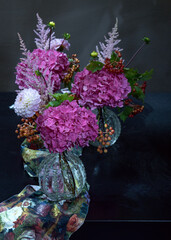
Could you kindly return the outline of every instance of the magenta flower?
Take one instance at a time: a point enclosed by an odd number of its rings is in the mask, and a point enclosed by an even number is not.
[[[31,53],[28,52],[27,57],[28,58],[23,59],[16,67],[16,83],[19,87],[21,89],[30,87],[39,91],[40,94],[44,93],[47,89],[48,87],[50,92],[54,92],[60,89],[61,78],[62,79],[63,78],[67,71],[70,63],[69,62],[66,54],[64,53],[53,50],[48,50],[48,51],[41,49],[36,49]],[[38,70],[44,76],[37,76],[34,72]]]
[[[45,147],[49,149],[50,152],[62,152],[71,148],[71,147],[78,146],[84,147],[89,145],[89,141],[94,141],[98,134],[98,127],[96,117],[97,116],[90,111],[83,107],[82,108],[77,104],[76,100],[70,102],[67,100],[57,107],[50,107],[43,112],[43,114],[38,117],[37,121],[37,130],[40,131],[41,136],[44,142]]]
[[[129,83],[124,74],[114,74],[109,72],[105,69],[100,70],[93,73],[84,68],[84,70],[80,72],[78,72],[75,76],[75,80],[71,90],[79,99],[78,103],[82,106],[88,107],[93,110],[93,109],[105,106],[116,107],[122,107],[123,105],[123,99],[127,98],[127,95],[131,92],[131,88]]]

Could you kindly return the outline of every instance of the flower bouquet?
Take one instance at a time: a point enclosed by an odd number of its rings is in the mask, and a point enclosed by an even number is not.
[[[142,46],[137,51],[126,65],[121,54],[122,49],[117,46],[120,41],[118,38],[118,22],[116,18],[116,23],[112,31],[108,33],[109,38],[105,37],[105,43],[99,43],[101,50],[96,45],[96,51],[91,52],[91,58],[89,64],[80,72],[76,73],[73,85],[71,91],[75,94],[78,99],[78,103],[82,106],[88,107],[96,113],[99,126],[99,134],[96,141],[91,144],[98,147],[98,153],[107,152],[106,148],[114,144],[120,135],[121,126],[117,115],[119,116],[121,120],[125,121],[127,117],[132,117],[143,110],[144,106],[134,103],[132,99],[140,99],[143,103],[146,85],[146,80],[150,79],[152,74],[152,70],[141,74],[135,69],[131,68],[127,68],[137,54],[143,47],[144,45],[149,43],[149,38],[144,37]],[[110,107],[117,110],[118,115],[106,107]]]
[[[70,57],[63,52],[69,49],[70,45],[68,41],[70,37],[69,33],[64,34],[62,39],[56,38],[54,33],[55,23],[50,21],[48,25],[45,25],[37,13],[38,24],[34,34],[36,34],[35,43],[37,48],[32,51],[28,51],[19,33],[20,46],[24,56],[16,66],[16,83],[19,88],[17,97],[12,107],[17,115],[22,117],[21,123],[17,125],[16,133],[18,138],[24,137],[25,139],[21,146],[22,150],[22,155],[25,162],[25,168],[31,176],[38,176],[41,189],[41,193],[36,191],[34,196],[41,196],[39,200],[42,201],[42,192],[45,194],[45,201],[61,204],[63,210],[65,201],[68,203],[72,200],[76,202],[79,196],[88,189],[86,182],[86,175],[83,163],[79,157],[73,150],[73,148],[88,146],[90,141],[92,145],[99,147],[97,149],[99,153],[106,153],[108,147],[115,143],[120,134],[121,127],[118,115],[121,120],[125,121],[127,117],[132,117],[143,110],[143,105],[139,105],[133,102],[136,98],[143,101],[145,92],[146,82],[151,77],[152,71],[141,74],[136,70],[128,67],[132,60],[145,44],[149,44],[149,39],[144,37],[142,45],[126,65],[121,53],[122,49],[116,46],[120,41],[118,38],[118,25],[117,21],[108,38],[105,37],[105,43],[100,43],[101,50],[97,47],[91,54],[91,58],[89,63],[81,72],[79,69],[79,61],[75,53]],[[74,229],[69,223],[68,231],[72,232],[78,228],[79,224]],[[78,218],[76,214],[71,217],[72,221]],[[89,202],[85,204],[87,209]],[[59,208],[56,216],[60,213]],[[66,87],[65,91],[60,89]],[[87,210],[82,210],[87,214]],[[86,214],[85,213],[82,222],[83,222]]]

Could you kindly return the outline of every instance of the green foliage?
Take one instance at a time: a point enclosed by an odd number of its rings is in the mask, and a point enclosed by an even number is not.
[[[62,94],[60,93],[56,93],[52,95],[55,99],[54,101],[50,101],[46,106],[46,108],[51,107],[56,107],[60,105],[60,104],[66,100],[69,100],[70,102],[75,98],[67,93]]]
[[[138,81],[141,74],[139,74],[137,70],[132,68],[126,68],[125,67],[124,72],[126,79],[127,77],[129,84],[130,82],[131,88],[133,88],[135,83]]]
[[[146,71],[143,73],[142,74],[138,72],[138,70],[131,68],[125,68],[124,71],[125,76],[128,80],[128,81],[130,84],[132,90],[130,94],[128,95],[131,95],[136,98],[141,100],[144,101],[144,94],[142,90],[139,86],[135,86],[135,84],[139,81],[146,81],[150,79],[151,79],[153,71],[153,69],[149,71]]]
[[[118,114],[118,115],[123,122],[124,122],[131,113],[133,111],[133,107],[127,106],[125,107],[124,107],[122,112]]]
[[[131,68],[124,68],[124,72],[125,76],[128,80],[132,87],[132,84],[136,83],[136,82],[141,80],[142,81],[147,81],[147,80],[151,79],[153,73],[153,69],[149,70],[151,71],[146,71],[143,73],[142,74],[138,72],[138,70]]]
[[[131,93],[132,96],[140,100],[144,101],[144,98],[145,96],[142,89],[140,87],[136,86],[134,86],[135,92],[133,90]]]
[[[116,53],[114,51],[111,55],[111,60],[110,58],[111,63],[117,61],[117,63],[120,59]]]
[[[98,61],[89,61],[91,62],[87,65],[86,69],[94,73],[95,72],[102,69],[104,65],[104,64]]]
[[[152,78],[153,70],[152,68],[150,71],[146,71],[142,74],[141,75],[139,80],[144,81],[150,80]]]

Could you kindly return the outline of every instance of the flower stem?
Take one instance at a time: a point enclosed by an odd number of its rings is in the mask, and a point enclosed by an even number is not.
[[[68,167],[70,171],[73,182],[73,188],[70,186],[73,193],[74,195],[75,193],[76,185],[75,184],[75,180],[70,166],[66,158],[65,153],[66,152],[62,152],[61,154],[64,162],[65,162]],[[67,181],[66,184],[67,186]]]
[[[49,41],[49,49],[50,51],[51,38],[52,32],[52,28],[50,28],[50,32]]]
[[[103,110],[102,108],[99,108],[99,128],[104,132],[105,131],[104,127],[104,123]]]
[[[133,61],[136,56],[142,49],[146,43],[144,41],[143,43],[140,47],[135,53],[132,57],[128,62],[125,67],[126,67]]]

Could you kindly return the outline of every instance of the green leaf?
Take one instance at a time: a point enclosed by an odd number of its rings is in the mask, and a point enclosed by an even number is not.
[[[123,111],[120,113],[118,115],[123,122],[124,122],[131,113],[133,111],[133,107],[127,106],[125,107],[124,107]]]
[[[104,65],[104,64],[98,61],[92,61],[87,65],[86,69],[94,73],[95,72],[102,69]]]
[[[74,98],[74,96],[70,95],[67,93],[62,94],[60,93],[56,93],[52,95],[56,100],[54,101],[50,101],[46,106],[46,108],[51,107],[56,107],[60,105],[60,104],[66,100],[69,100],[71,102]]]
[[[114,51],[111,55],[110,61],[112,62],[117,61],[119,61],[120,60],[118,56]]]
[[[136,83],[140,76],[140,75],[136,69],[130,68],[125,68],[124,71],[125,76],[128,80],[129,84],[130,82],[131,88],[133,88],[135,83]]]
[[[61,95],[63,94],[59,93],[54,93],[56,94],[51,94],[54,98],[58,100],[60,97],[61,99]]]
[[[133,92],[131,93],[133,97],[134,97],[143,101],[144,101],[144,98],[145,96],[142,89],[140,87],[136,86],[134,86],[135,92]]]
[[[152,68],[150,71],[146,71],[142,74],[140,75],[139,80],[146,81],[151,79],[152,78],[153,70]]]

